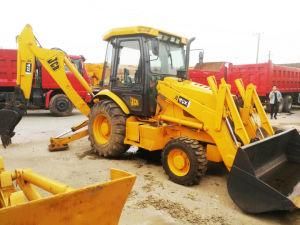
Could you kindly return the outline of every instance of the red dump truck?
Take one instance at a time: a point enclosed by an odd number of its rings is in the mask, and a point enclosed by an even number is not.
[[[224,77],[227,82],[232,85],[232,93],[238,95],[238,92],[234,84],[234,80],[238,78],[242,79],[245,85],[253,82],[257,87],[257,91],[262,101],[268,105],[268,96],[273,85],[276,85],[283,95],[283,100],[280,104],[279,111],[289,112],[293,104],[300,104],[300,68],[277,65],[270,61],[266,63],[253,64],[235,65],[231,63],[221,62],[200,63],[189,70],[189,75],[191,80],[204,84],[208,84],[206,78],[211,75],[215,76],[218,82]]]
[[[49,109],[51,113],[56,116],[67,116],[71,115],[73,109],[73,105],[63,92],[62,90],[52,78],[46,70],[38,63],[37,64],[36,72],[34,77],[30,100],[27,106],[30,109]],[[13,49],[0,49],[0,108],[4,107],[5,103],[12,95],[14,88],[16,84],[17,62],[17,50]],[[67,71],[68,77],[73,87],[86,102],[90,102],[91,97],[74,76],[73,74]],[[71,59],[84,78],[85,80],[89,82],[89,78],[84,67],[84,58],[81,56],[70,56]]]

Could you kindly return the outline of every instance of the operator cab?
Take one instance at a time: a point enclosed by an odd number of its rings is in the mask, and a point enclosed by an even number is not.
[[[182,77],[185,73],[186,68],[185,61],[185,51],[186,39],[179,36],[147,27],[130,27],[128,28],[121,28],[112,30],[104,36],[104,40],[108,41],[105,61],[102,79],[100,83],[101,89],[108,89],[120,97],[126,104],[132,115],[144,117],[150,117],[154,115],[156,110],[156,85],[157,81],[167,76]]]

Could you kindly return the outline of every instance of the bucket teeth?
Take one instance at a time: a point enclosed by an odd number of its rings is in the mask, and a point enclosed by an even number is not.
[[[300,208],[300,194],[299,196],[293,197],[291,200],[295,205],[297,208]]]
[[[300,182],[294,187],[293,191],[288,197],[295,205],[298,208],[300,208]]]
[[[1,109],[0,112],[0,133],[2,144],[4,147],[5,149],[10,143],[11,145],[11,139],[15,134],[14,130],[16,126],[19,122],[21,120],[22,116],[18,111],[10,109]]]
[[[1,135],[1,139],[3,147],[6,148],[7,146],[11,144],[11,137],[8,135]]]

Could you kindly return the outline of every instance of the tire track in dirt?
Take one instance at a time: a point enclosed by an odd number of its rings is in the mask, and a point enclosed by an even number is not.
[[[181,220],[185,222],[189,222],[191,224],[202,224],[211,225],[209,224],[218,225],[225,225],[230,224],[230,223],[220,216],[212,216],[204,217],[187,208],[183,205],[180,203],[165,199],[160,198],[152,195],[149,195],[143,200],[136,203],[136,207],[140,209],[140,208],[144,208],[150,206],[154,207],[157,210],[162,210],[168,213],[173,218]]]

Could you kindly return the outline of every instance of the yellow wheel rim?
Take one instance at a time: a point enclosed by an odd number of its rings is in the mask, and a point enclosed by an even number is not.
[[[101,144],[105,144],[108,142],[110,135],[110,124],[106,117],[103,115],[99,115],[94,119],[93,126],[93,131],[94,137],[97,143]]]
[[[176,148],[177,149],[172,149],[169,153],[167,158],[168,164],[169,169],[170,167],[171,172],[177,176],[183,176],[187,175],[190,169],[190,161],[187,155],[183,150]]]

